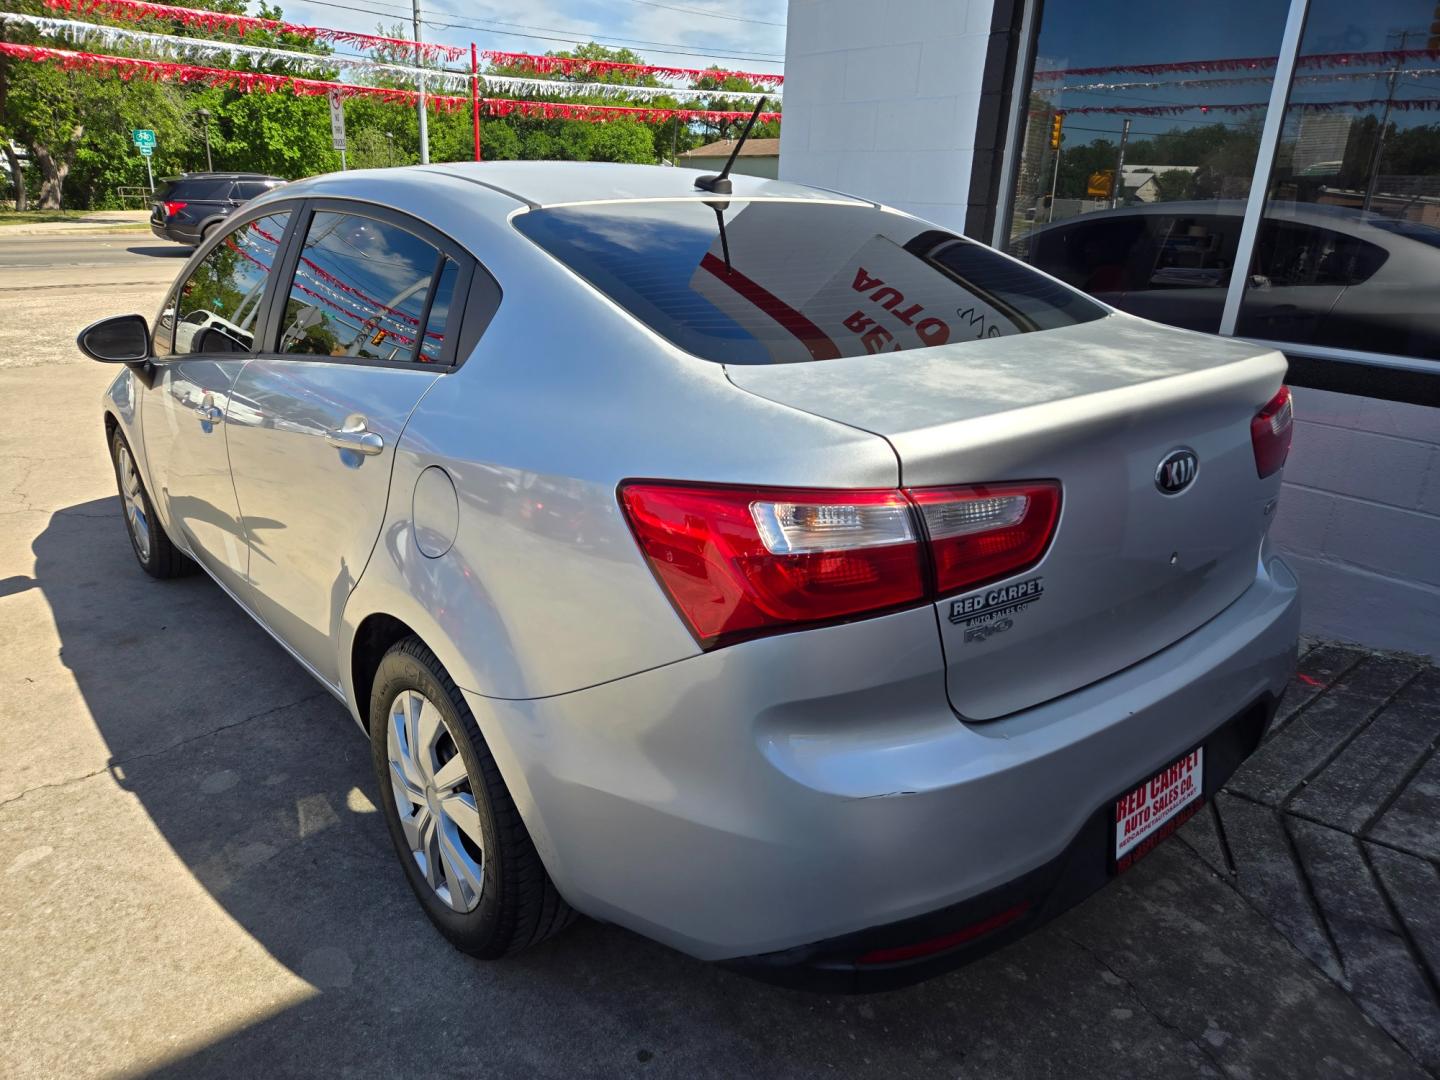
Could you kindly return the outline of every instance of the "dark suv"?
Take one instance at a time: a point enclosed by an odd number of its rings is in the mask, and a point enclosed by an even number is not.
[[[191,246],[196,245],[212,233],[226,217],[245,202],[286,182],[283,178],[257,173],[188,173],[165,181],[164,186],[155,196],[150,221],[152,232],[160,238]]]

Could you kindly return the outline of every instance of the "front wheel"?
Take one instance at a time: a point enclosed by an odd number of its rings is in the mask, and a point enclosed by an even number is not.
[[[496,959],[534,945],[569,925],[576,916],[552,885],[466,702],[437,659],[417,637],[400,640],[383,656],[374,681],[370,707],[372,758],[380,790],[382,811],[409,883],[430,920],[457,949],[483,959]]]
[[[183,576],[195,571],[196,565],[173,545],[155,515],[132,452],[118,427],[111,435],[111,454],[128,535],[137,560],[146,573],[160,579]]]

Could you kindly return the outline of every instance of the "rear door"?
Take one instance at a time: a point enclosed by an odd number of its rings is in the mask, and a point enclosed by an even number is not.
[[[328,683],[340,682],[333,637],[346,600],[370,557],[385,513],[394,450],[409,416],[432,383],[456,364],[459,312],[470,285],[474,262],[452,243],[420,223],[388,211],[352,203],[314,202],[304,218],[271,351],[248,364],[234,390],[248,405],[243,417],[232,409],[230,456],[234,485],[251,551],[245,601]]]
[[[168,301],[156,325],[154,348],[157,360],[154,384],[144,395],[142,429],[154,493],[164,503],[169,523],[200,562],[232,591],[243,590],[249,556],[229,472],[226,425],[237,377],[250,359],[254,340],[265,320],[273,269],[293,210],[272,209],[225,234],[195,266]]]

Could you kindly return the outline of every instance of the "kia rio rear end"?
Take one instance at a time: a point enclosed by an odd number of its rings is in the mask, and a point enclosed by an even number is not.
[[[1201,808],[1259,742],[1293,666],[1299,617],[1294,577],[1267,544],[1292,424],[1283,357],[1250,345],[1161,327],[1118,313],[990,249],[864,200],[746,177],[721,198],[678,169],[503,163],[353,173],[297,183],[246,208],[237,227],[186,266],[148,341],[119,347],[114,319],[81,336],[91,355],[131,362],[106,398],[107,426],[136,557],[158,577],[200,564],[346,704],[371,737],[381,803],[404,870],[426,913],[460,949],[494,958],[542,940],[580,911],[764,978],[852,991],[894,986],[943,971],[1038,925],[1133,865]],[[182,343],[173,330],[193,309],[207,312],[206,329]]]

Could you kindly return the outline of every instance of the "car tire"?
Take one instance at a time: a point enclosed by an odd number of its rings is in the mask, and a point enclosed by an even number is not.
[[[158,579],[165,579],[186,576],[196,571],[197,565],[173,544],[156,516],[130,447],[121,431],[117,428],[112,432],[110,450],[127,533],[137,560],[146,573]]]
[[[216,220],[205,225],[201,232],[199,241],[196,246],[201,246],[208,242],[223,222]]]
[[[544,867],[465,699],[434,655],[416,636],[395,643],[383,656],[374,679],[370,704],[372,755],[384,816],[407,879],[428,918],[458,950],[481,959],[497,959],[537,944],[573,923],[577,913],[559,896]]]

